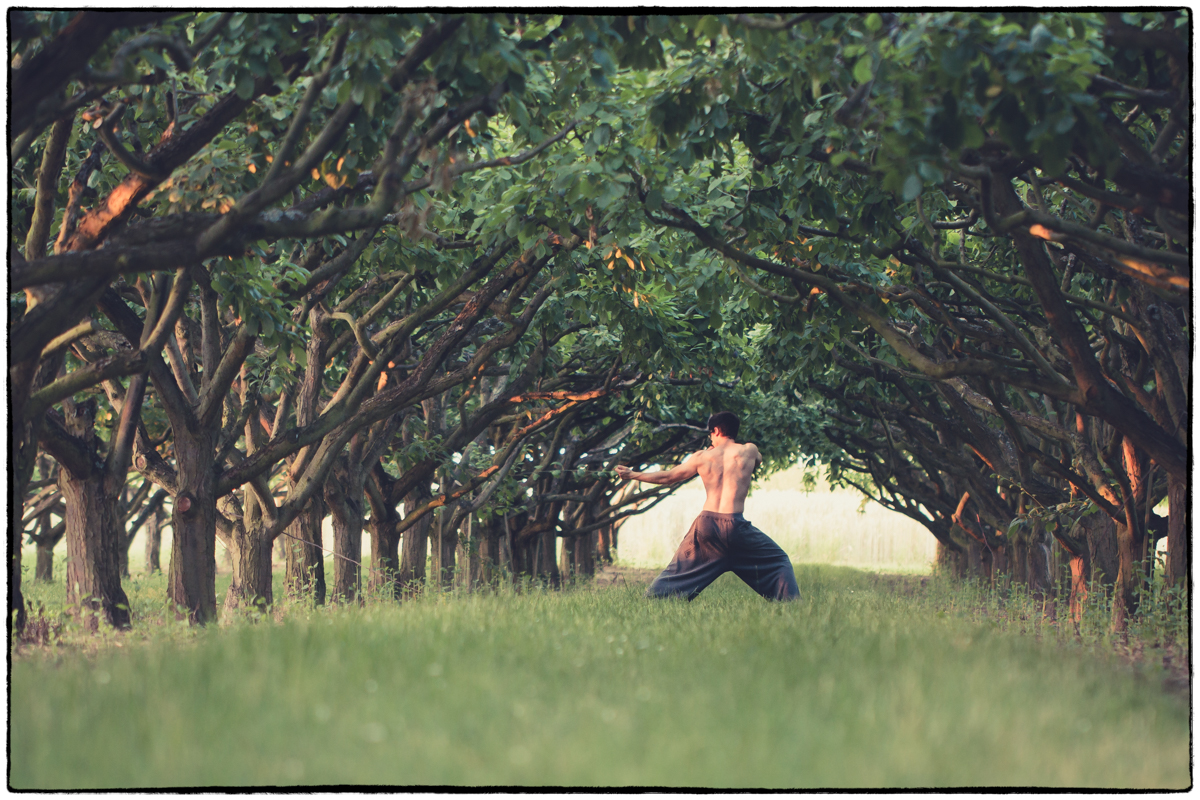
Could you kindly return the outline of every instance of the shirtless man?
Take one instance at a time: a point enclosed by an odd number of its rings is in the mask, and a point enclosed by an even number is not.
[[[652,597],[683,595],[690,601],[724,572],[732,571],[762,596],[775,600],[799,599],[799,592],[793,568],[788,557],[781,548],[743,517],[745,499],[754,470],[763,460],[754,443],[739,444],[734,441],[741,422],[732,412],[723,411],[710,416],[707,427],[711,436],[711,447],[690,456],[682,464],[671,469],[650,473],[637,472],[625,466],[615,467],[619,478],[663,485],[675,485],[700,475],[707,493],[703,510],[686,535],[669,565],[649,587],[647,594]]]

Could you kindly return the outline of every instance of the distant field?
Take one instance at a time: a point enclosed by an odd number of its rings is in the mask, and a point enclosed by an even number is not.
[[[802,602],[780,605],[765,602],[728,574],[693,602],[646,600],[637,581],[611,588],[427,597],[405,604],[289,611],[287,621],[190,629],[162,616],[161,579],[131,588],[136,631],[19,652],[13,660],[10,688],[10,786],[19,790],[147,789],[176,787],[367,786],[507,786],[779,788],[787,789],[988,787],[1184,788],[1190,783],[1187,701],[1163,691],[1160,673],[1148,666],[1134,670],[1113,656],[1036,629],[1040,621],[1014,612],[1007,628],[965,615],[950,585],[910,578],[899,593],[897,581],[846,568],[798,565]]]
[[[874,570],[914,573],[928,572],[935,557],[935,539],[929,531],[910,519],[871,502],[862,505],[863,496],[854,490],[831,491],[823,480],[810,492],[803,491],[802,468],[793,468],[770,478],[753,489],[746,503],[745,517],[781,545],[794,562],[842,565]],[[645,514],[631,518],[619,531],[619,560],[636,566],[665,567],[704,502],[704,491],[697,479]]]

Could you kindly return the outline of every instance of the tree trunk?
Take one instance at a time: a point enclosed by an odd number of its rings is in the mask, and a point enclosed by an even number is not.
[[[514,585],[520,586],[522,579],[533,575],[538,543],[537,538],[522,542],[515,534],[511,542],[511,569]]]
[[[46,513],[39,518],[38,527],[38,535],[36,541],[36,556],[35,581],[53,582],[53,573],[54,549],[61,537],[61,532],[57,537],[52,534],[52,522],[50,513]]]
[[[175,430],[175,451],[178,468],[177,489],[172,511],[173,541],[168,578],[167,597],[195,623],[206,623],[216,618],[215,576],[216,572],[216,477],[214,460],[219,429],[202,428],[197,431]]]
[[[478,582],[485,585],[494,585],[501,572],[502,555],[501,548],[504,520],[503,516],[494,516],[485,524],[477,526],[472,540],[477,543],[479,566]]]
[[[1092,579],[1097,579],[1106,587],[1115,586],[1118,570],[1118,561],[1116,531],[1116,526],[1113,520],[1104,513],[1096,513],[1083,518],[1080,522],[1083,534],[1087,541],[1089,570]]]
[[[1136,562],[1140,556],[1140,546],[1128,524],[1117,524],[1116,529],[1118,568],[1114,590],[1111,624],[1111,630],[1115,633],[1124,633],[1130,618],[1137,613],[1137,587],[1142,573],[1136,568]]]
[[[386,592],[389,586],[394,594],[396,590],[396,576],[399,566],[399,551],[400,534],[396,533],[396,528],[401,520],[392,508],[387,516],[377,516],[374,509],[368,523],[371,536],[371,568],[369,584],[372,589],[379,592]]]
[[[1146,507],[1150,481],[1149,460],[1128,435],[1122,441],[1123,463],[1129,486],[1123,488],[1124,524],[1117,524],[1118,576],[1113,608],[1112,627],[1113,632],[1124,632],[1130,617],[1137,614],[1138,590],[1149,573],[1145,570],[1147,533],[1145,526]]]
[[[965,577],[966,554],[962,552],[957,552],[939,540],[936,546],[936,565],[938,572],[952,578],[959,579]]]
[[[119,628],[128,627],[130,619],[128,601],[120,582],[118,543],[121,523],[117,501],[118,493],[105,491],[104,470],[94,470],[84,478],[76,477],[65,468],[59,470],[59,485],[65,505],[67,550],[66,587],[67,605],[79,608],[83,623],[90,630],[97,631],[101,615],[109,624]]]
[[[1080,543],[1080,552],[1070,554],[1070,591],[1069,598],[1070,618],[1077,623],[1081,621],[1085,604],[1090,594],[1091,583],[1095,579],[1110,587],[1115,580],[1116,564],[1115,528],[1111,519],[1103,513],[1097,512],[1079,518],[1069,531],[1069,538]]]
[[[36,415],[34,419],[26,419],[26,403],[32,393],[44,387],[56,377],[65,360],[65,350],[46,359],[34,358],[9,366],[9,444],[8,479],[9,503],[8,546],[9,550],[8,619],[9,641],[23,632],[27,615],[22,590],[22,556],[23,532],[20,522],[26,488],[34,472],[39,452],[39,439],[46,415]]]
[[[36,432],[34,424],[26,423],[15,426],[9,430],[10,443],[8,477],[9,485],[8,542],[9,561],[8,600],[8,631],[10,643],[24,632],[27,616],[22,590],[22,549],[24,536],[21,522],[25,488],[32,475],[36,454]],[[12,370],[10,366],[10,387],[12,384]],[[32,434],[33,442],[28,441]]]
[[[10,469],[9,479],[10,483],[9,536],[9,585],[8,608],[9,641],[23,633],[27,617],[21,585],[22,555],[23,534],[20,525],[20,507],[16,489],[19,482],[14,475],[14,470]]]
[[[556,554],[557,535],[552,527],[539,535],[539,554],[535,572],[536,577],[546,580],[550,586],[558,589],[561,585],[561,576],[558,569]]]
[[[1005,545],[997,546],[993,554],[993,586],[1003,585],[1006,580],[1010,577],[1011,563],[1009,550],[1009,546]]]
[[[504,538],[504,545],[507,556],[507,567],[514,587],[520,584],[521,576],[532,574],[533,554],[532,547],[534,543],[531,539],[523,539],[521,534],[528,518],[528,512],[522,512],[511,518],[507,519],[507,526]]]
[[[331,475],[324,486],[325,499],[331,515],[333,528],[334,574],[332,593],[333,602],[356,603],[360,594],[363,523],[363,480],[366,474],[360,469],[348,469],[342,476]]]
[[[255,526],[249,532],[239,520],[229,538],[228,546],[232,567],[232,580],[224,599],[223,609],[226,619],[231,618],[234,612],[243,609],[256,609],[263,612],[273,603],[272,573],[271,560],[272,543],[266,539],[260,526]]]
[[[564,584],[568,584],[575,575],[576,552],[579,542],[579,537],[570,536],[568,537],[563,537],[559,559],[559,568],[561,579]]]
[[[967,551],[967,563],[968,573],[971,578],[978,579],[982,577],[982,559],[983,547],[977,542],[972,540],[968,546]]]
[[[397,578],[397,585],[404,595],[412,594],[422,589],[425,582],[429,532],[432,519],[431,514],[427,514],[404,532],[403,537],[400,569]],[[425,498],[415,495],[405,502],[409,512],[424,502]]]
[[[1169,586],[1187,586],[1189,560],[1187,534],[1187,482],[1168,475],[1168,500],[1169,508],[1168,531],[1168,547],[1166,579]]]
[[[1049,547],[1049,534],[1039,521],[1035,526],[1029,541],[1027,553],[1028,563],[1027,571],[1029,587],[1033,596],[1038,599],[1045,599],[1052,590],[1051,562]]]
[[[286,560],[285,581],[289,594],[296,597],[311,596],[316,605],[324,605],[326,590],[322,544],[322,522],[324,511],[322,497],[314,494],[304,509],[288,527],[284,540]]]
[[[130,577],[129,566],[129,549],[132,543],[133,536],[128,535],[126,531],[118,543],[119,573],[124,580]]]
[[[510,520],[505,514],[503,530],[499,538],[498,550],[500,557],[500,567],[502,571],[507,570],[507,574],[510,584],[515,583],[517,572],[515,554],[515,538]]]
[[[560,560],[560,570],[564,584],[570,579],[576,580],[590,578],[594,573],[595,554],[597,542],[596,530],[585,533],[566,536],[562,537],[562,556]],[[588,527],[595,521],[591,504],[585,504],[570,519],[568,526],[576,530]]]
[[[1024,587],[1029,587],[1028,558],[1029,545],[1027,532],[1021,527],[1014,535],[1012,545],[1013,554],[1012,563],[1012,573],[1013,581]]]
[[[1070,560],[1071,583],[1069,597],[1069,607],[1070,619],[1077,624],[1082,620],[1084,606],[1088,598],[1090,574],[1090,565],[1085,551],[1078,554],[1072,554]]]
[[[612,531],[612,525],[606,525],[598,530],[598,556],[600,561],[605,564],[610,564],[613,562],[611,537]],[[941,546],[939,542],[939,554]]]
[[[450,508],[445,507],[439,511],[439,517],[436,527],[435,551],[433,554],[435,562],[434,569],[438,579],[438,585],[443,589],[451,589],[454,584],[456,568],[456,556],[459,537],[458,530],[450,525],[452,516]]]
[[[464,533],[460,533],[455,555],[457,568],[455,579],[455,587],[465,592],[470,592],[477,577],[478,566],[477,558],[473,559],[471,552],[471,543]]]
[[[596,568],[596,561],[595,557],[596,553],[597,531],[592,531],[584,535],[584,547],[580,554],[577,564],[577,569],[588,578],[592,578],[595,574]]]
[[[122,579],[130,578],[129,565],[129,551],[135,532],[129,530],[128,523],[134,517],[134,511],[128,508],[125,517],[125,521],[120,527],[118,545],[119,573]],[[118,495],[119,507],[132,503],[134,493],[128,483]]]
[[[146,548],[145,557],[147,574],[152,574],[161,570],[160,561],[161,537],[161,525],[162,515],[161,511],[155,511],[146,521]]]
[[[458,587],[470,593],[479,583],[482,576],[482,567],[479,555],[479,548],[478,535],[474,529],[473,520],[473,514],[468,513],[461,527],[456,552],[456,561],[459,566]]]
[[[45,582],[53,582],[53,566],[54,558],[53,545],[49,545],[45,542],[38,542],[37,546],[36,555],[35,580]]]

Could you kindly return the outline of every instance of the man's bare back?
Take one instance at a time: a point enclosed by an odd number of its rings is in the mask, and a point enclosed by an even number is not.
[[[650,597],[684,596],[690,601],[722,574],[730,570],[765,598],[776,600],[793,600],[799,598],[799,591],[791,561],[780,547],[743,517],[746,495],[755,469],[763,459],[754,443],[739,444],[734,440],[740,424],[736,416],[727,411],[711,415],[708,426],[713,446],[690,456],[679,466],[658,472],[643,473],[618,465],[615,470],[622,479],[665,485],[678,484],[700,475],[707,493],[704,508],[681,543],[672,561],[646,591]]]
[[[640,473],[622,465],[615,468],[620,478],[664,485],[681,483],[699,475],[705,487],[707,495],[703,510],[720,513],[743,513],[746,497],[754,471],[763,459],[754,443],[738,444],[718,431],[713,431],[711,448],[690,455],[680,466],[654,473]]]

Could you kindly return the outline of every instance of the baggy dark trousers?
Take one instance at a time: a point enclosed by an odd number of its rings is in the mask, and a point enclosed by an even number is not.
[[[794,571],[789,558],[781,548],[741,515],[703,511],[695,520],[667,568],[656,578],[647,591],[647,596],[658,597],[685,595],[689,601],[725,572],[732,571],[764,598],[781,601],[799,599],[799,592]]]

